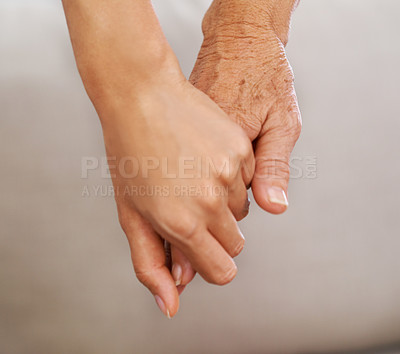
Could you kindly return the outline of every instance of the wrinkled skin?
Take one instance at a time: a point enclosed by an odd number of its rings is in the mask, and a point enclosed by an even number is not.
[[[268,13],[264,13],[258,21],[265,25],[258,25],[255,17],[256,9],[252,12],[251,22],[240,17],[231,18],[225,13],[232,10],[221,5],[221,1],[215,1],[203,20],[204,40],[190,79],[194,86],[203,91],[225,111],[231,119],[241,126],[254,144],[256,160],[256,172],[252,187],[256,201],[265,210],[272,213],[283,213],[287,207],[284,201],[276,204],[276,198],[270,198],[267,191],[272,187],[281,188],[286,196],[289,177],[289,158],[301,131],[301,119],[293,82],[293,74],[285,53],[284,47],[288,35],[279,37],[276,31],[276,25],[270,24]],[[235,14],[242,13],[236,9]]]
[[[290,17],[279,16],[278,11],[288,14],[297,6],[298,2],[289,1],[270,8],[265,3],[260,9],[255,1],[253,9],[248,3],[232,5],[220,0],[215,0],[203,20],[204,40],[190,78],[191,83],[206,94],[223,109],[234,122],[241,126],[253,143],[256,160],[256,171],[251,185],[255,199],[262,208],[270,213],[279,214],[288,208],[287,193],[290,172],[289,163],[290,155],[301,132],[301,118],[294,86],[294,76],[285,52],[285,46],[287,42]]]

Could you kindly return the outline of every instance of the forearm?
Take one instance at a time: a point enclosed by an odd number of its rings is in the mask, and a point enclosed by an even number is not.
[[[63,0],[63,4],[78,68],[88,93],[94,103],[107,101],[111,97],[122,96],[140,92],[147,85],[156,80],[160,80],[161,73],[166,73],[170,70],[180,71],[176,59],[163,34],[150,2],[146,0]]]
[[[238,28],[245,29],[241,31],[250,34],[253,30],[260,33],[266,33],[271,30],[276,34],[283,44],[287,44],[290,26],[291,16],[300,1],[301,0],[214,0],[203,22],[203,31],[205,36],[210,35],[215,36],[215,32],[220,30],[231,28],[233,33],[239,36],[241,32]]]

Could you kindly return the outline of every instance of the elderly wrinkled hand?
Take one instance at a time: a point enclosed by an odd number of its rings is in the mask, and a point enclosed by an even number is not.
[[[253,194],[258,204],[266,211],[277,214],[284,212],[288,207],[287,192],[289,177],[289,157],[300,134],[301,126],[301,119],[294,87],[292,70],[286,57],[284,46],[287,44],[291,10],[293,11],[298,1],[292,0],[280,1],[255,1],[251,4],[245,1],[230,2],[217,0],[212,4],[203,21],[204,40],[190,80],[196,87],[204,92],[220,106],[229,116],[234,121],[241,126],[254,144],[256,163],[256,170],[252,185]]]

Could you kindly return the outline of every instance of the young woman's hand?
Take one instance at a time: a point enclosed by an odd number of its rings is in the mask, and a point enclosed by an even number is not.
[[[194,275],[193,268],[208,282],[221,285],[228,283],[235,277],[237,269],[232,258],[238,255],[243,247],[245,241],[235,221],[244,218],[248,210],[247,188],[253,176],[254,158],[250,141],[241,127],[231,121],[223,111],[204,94],[196,89],[182,77],[164,78],[160,75],[156,84],[142,85],[141,90],[132,95],[108,97],[105,109],[103,103],[99,104],[98,111],[102,121],[106,150],[110,162],[120,222],[131,246],[133,264],[139,280],[150,289],[165,314],[172,316],[176,313],[178,304],[178,293],[175,284],[186,285]],[[174,280],[165,264],[163,238],[172,244],[172,260],[175,278],[181,277]]]
[[[163,313],[171,317],[177,312],[179,303],[178,291],[193,278],[195,269],[210,283],[225,285],[233,279],[237,271],[233,258],[243,249],[244,239],[235,221],[246,215],[248,207],[247,188],[253,176],[255,163],[250,141],[242,129],[237,125],[209,98],[186,81],[174,55],[163,34],[149,0],[138,1],[88,0],[63,0],[64,7],[78,68],[87,91],[99,115],[102,124],[105,144],[113,179],[120,222],[129,240],[134,268],[140,281],[150,289]],[[172,244],[172,275],[165,263],[164,239]]]

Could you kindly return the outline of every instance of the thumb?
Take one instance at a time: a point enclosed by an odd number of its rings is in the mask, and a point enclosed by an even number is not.
[[[295,97],[291,105],[286,105],[282,108],[273,110],[269,115],[263,127],[261,134],[255,144],[255,153],[256,163],[255,174],[252,183],[253,194],[258,205],[266,211],[275,214],[280,214],[286,211],[288,205],[287,192],[290,174],[289,162],[291,153],[295,144],[299,137],[301,129],[301,118]]]

